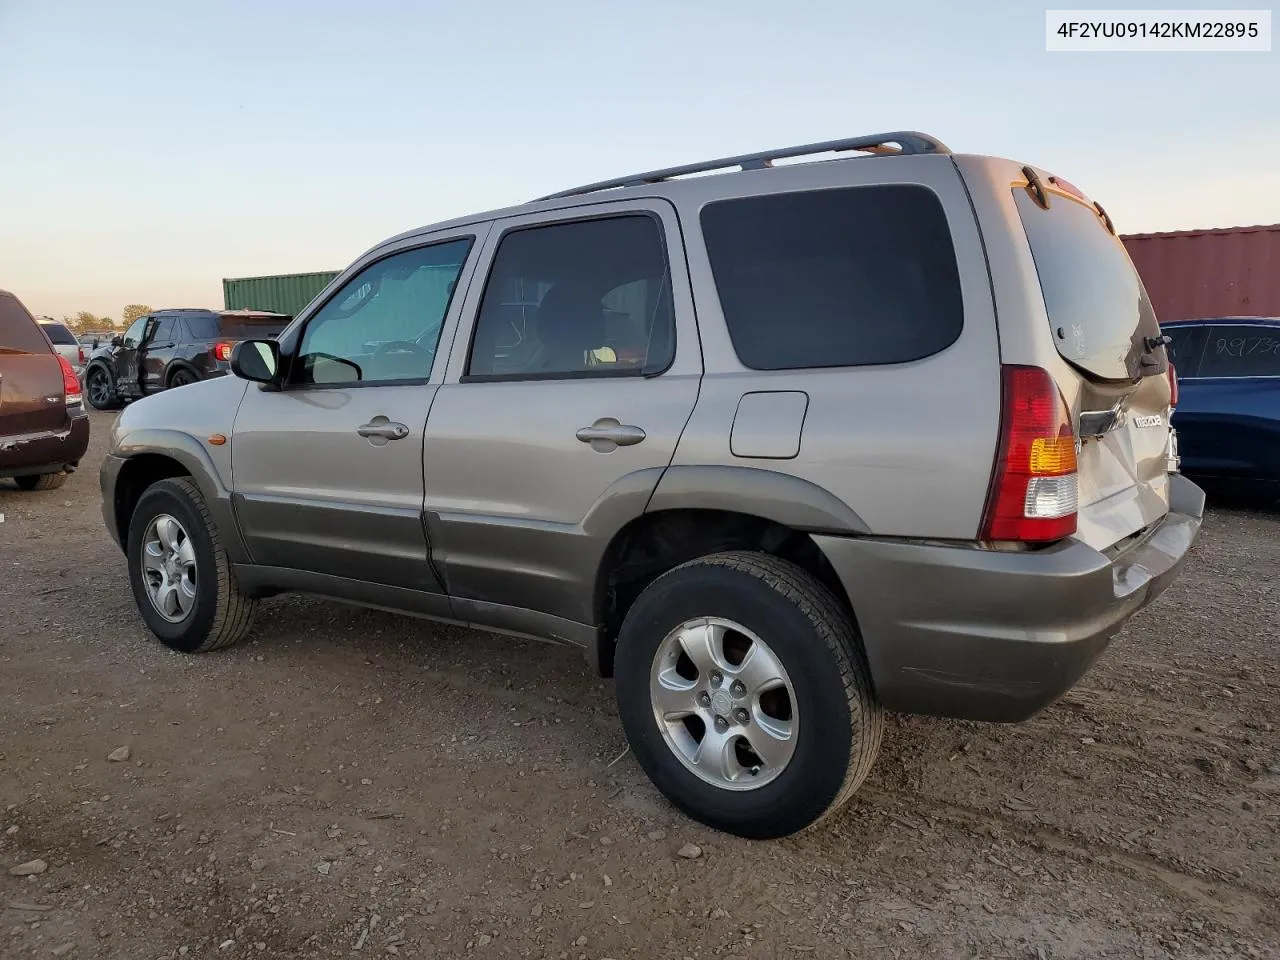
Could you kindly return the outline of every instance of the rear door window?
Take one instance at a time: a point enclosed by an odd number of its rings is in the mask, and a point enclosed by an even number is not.
[[[1161,333],[1146,291],[1119,238],[1109,232],[1095,209],[1061,194],[1049,193],[1049,209],[1042,209],[1023,188],[1014,188],[1015,202],[1031,249],[1055,344],[1062,357],[1100,380],[1132,381],[1143,374],[1144,339]]]
[[[951,234],[941,202],[929,188],[916,185],[884,185],[797,192],[719,201],[704,207],[701,217],[702,230],[728,331],[739,360],[750,369],[767,370],[891,364],[918,360],[943,350],[959,338],[963,321],[962,295]]]
[[[49,344],[34,320],[18,300],[9,293],[0,293],[0,353],[12,353],[25,354],[50,352]]]
[[[1259,325],[1237,324],[1210,326],[1197,375],[1204,378],[1280,377],[1280,328],[1271,328]]]

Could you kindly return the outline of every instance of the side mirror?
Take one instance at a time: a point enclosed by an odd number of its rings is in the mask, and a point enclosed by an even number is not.
[[[113,347],[119,347],[123,345],[123,340],[122,336],[117,335],[112,337],[110,342]]]
[[[245,340],[237,343],[233,348],[230,359],[230,367],[233,374],[249,381],[272,385],[276,384],[279,370],[279,355],[277,342],[270,340]]]

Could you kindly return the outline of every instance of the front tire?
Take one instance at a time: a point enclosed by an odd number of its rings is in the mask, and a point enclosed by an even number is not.
[[[113,377],[107,369],[101,365],[95,365],[90,368],[85,377],[85,386],[84,395],[90,406],[98,410],[109,410],[118,405],[118,398]]]
[[[194,654],[226,647],[242,639],[249,632],[257,603],[240,591],[199,486],[186,477],[157,481],[142,494],[129,523],[127,546],[130,582],[138,609],[149,628],[168,648]]]
[[[871,769],[883,734],[883,712],[872,691],[869,673],[852,618],[822,583],[795,564],[765,554],[743,551],[717,554],[691,561],[657,578],[631,606],[620,632],[615,662],[616,692],[623,728],[637,760],[661,792],[687,814],[717,829],[749,838],[773,838],[798,832],[832,814],[852,795]]]
[[[59,488],[66,482],[67,474],[63,472],[49,474],[37,475],[28,475],[15,477],[15,482],[22,491],[45,491]]]

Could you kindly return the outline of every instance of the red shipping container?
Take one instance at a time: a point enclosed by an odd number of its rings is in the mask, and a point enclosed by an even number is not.
[[[1280,317],[1280,224],[1131,235],[1121,237],[1148,292],[1158,319],[1163,322],[1226,316],[1257,316]]]

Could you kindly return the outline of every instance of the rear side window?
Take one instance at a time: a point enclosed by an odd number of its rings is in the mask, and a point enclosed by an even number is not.
[[[1145,338],[1160,335],[1158,323],[1144,287],[1119,238],[1109,232],[1095,209],[1058,193],[1049,193],[1049,209],[1041,208],[1023,188],[1014,189],[1015,201],[1031,250],[1056,347],[1063,358],[1101,380],[1122,381],[1137,379],[1141,374]]]
[[[50,353],[50,345],[34,320],[18,300],[9,293],[0,293],[0,353],[18,354],[43,353]]]
[[[1234,378],[1271,376],[1280,377],[1280,329],[1238,324],[1213,326],[1209,330],[1197,375],[1201,377]]]
[[[789,193],[709,203],[701,215],[702,230],[728,331],[740,361],[751,369],[765,370],[891,364],[921,359],[947,348],[960,336],[963,320],[961,289],[951,234],[940,201],[930,189],[914,185],[887,185]]]
[[[197,340],[214,340],[220,336],[218,318],[212,315],[202,314],[182,316],[182,322],[191,338]]]
[[[40,325],[52,343],[60,345],[77,345],[78,341],[68,328],[59,323],[41,323]]]

